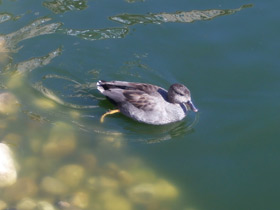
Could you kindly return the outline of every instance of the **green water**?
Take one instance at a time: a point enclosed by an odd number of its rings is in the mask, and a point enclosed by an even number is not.
[[[40,209],[43,202],[47,202],[55,209],[136,210],[140,209],[183,210],[279,209],[279,145],[279,117],[277,113],[280,103],[279,20],[278,1],[243,0],[232,1],[218,0],[212,1],[130,0],[55,0],[51,1],[35,0],[0,0],[0,92],[12,93],[18,102],[8,114],[0,113],[0,141],[8,143],[14,152],[18,170],[18,179],[14,185],[0,189],[0,202],[5,203],[4,209],[23,209],[23,202],[29,199],[29,209]],[[151,83],[167,88],[174,82],[184,84],[191,90],[194,103],[200,111],[197,115],[192,113],[182,122],[164,126],[151,126],[138,123],[119,114],[108,116],[102,125],[99,121],[100,116],[113,106],[96,90],[95,82],[99,80],[122,80]]]

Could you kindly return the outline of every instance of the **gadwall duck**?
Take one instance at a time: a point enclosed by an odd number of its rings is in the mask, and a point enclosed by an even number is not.
[[[97,82],[97,88],[102,94],[106,96],[116,105],[118,109],[109,111],[101,117],[100,121],[103,122],[106,115],[120,112],[129,117],[137,121],[144,123],[156,125],[161,125],[179,121],[186,117],[189,109],[195,112],[199,111],[192,102],[190,92],[188,88],[181,84],[175,84],[171,85],[168,91],[161,87],[152,84],[128,82],[124,81],[110,81],[108,82],[101,80]]]

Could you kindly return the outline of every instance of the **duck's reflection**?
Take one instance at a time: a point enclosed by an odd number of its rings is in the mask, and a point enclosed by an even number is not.
[[[130,141],[137,142],[145,143],[149,144],[154,143],[159,143],[167,140],[171,140],[177,137],[189,134],[194,132],[195,131],[194,127],[199,121],[199,113],[195,113],[194,116],[188,116],[186,120],[180,121],[178,122],[165,125],[157,126],[153,126],[140,123],[138,123],[135,126],[136,123],[128,123],[125,129],[129,131],[128,137],[129,136],[131,136]],[[133,121],[129,119],[128,119],[126,120]],[[136,136],[141,136],[140,138]]]

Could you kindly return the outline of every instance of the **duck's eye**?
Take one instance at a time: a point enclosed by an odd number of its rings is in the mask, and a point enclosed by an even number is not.
[[[177,94],[181,96],[184,96],[186,94],[179,92],[175,91],[176,93]]]

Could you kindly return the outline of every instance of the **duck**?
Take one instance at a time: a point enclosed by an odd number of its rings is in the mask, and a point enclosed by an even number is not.
[[[121,81],[109,81],[99,80],[96,84],[98,91],[109,99],[112,103],[116,105],[117,109],[111,110],[102,115],[99,122],[103,123],[106,116],[115,113],[120,113],[139,122],[154,125],[162,125],[172,123],[183,120],[187,115],[189,111],[198,112],[198,111],[191,99],[191,94],[189,89],[185,85],[176,83],[171,85],[168,90],[152,84]]]

